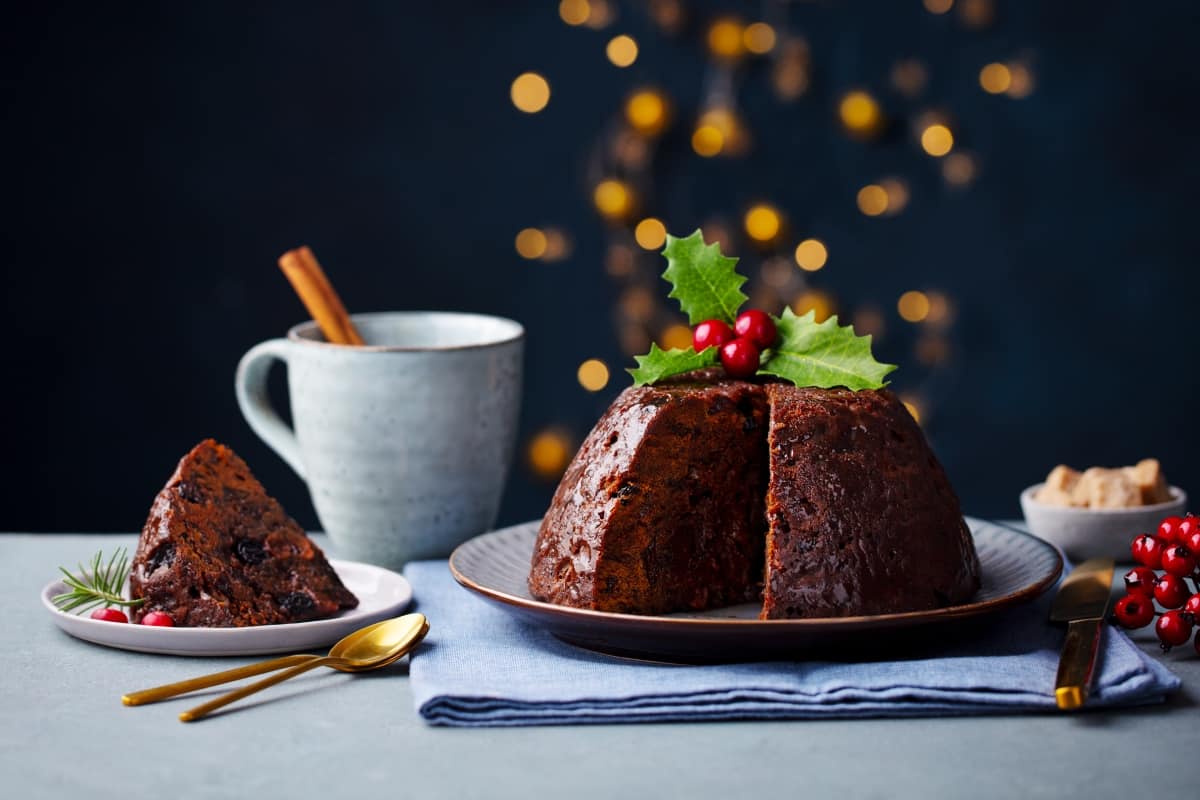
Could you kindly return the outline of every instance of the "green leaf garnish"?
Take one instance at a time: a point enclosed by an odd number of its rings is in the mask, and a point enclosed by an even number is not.
[[[634,386],[641,386],[659,381],[664,378],[715,365],[718,361],[718,348],[710,347],[698,354],[693,348],[664,350],[652,343],[649,354],[635,357],[638,367],[626,370],[634,377]]]
[[[747,279],[735,271],[737,259],[723,256],[717,244],[705,245],[699,229],[688,237],[678,238],[668,235],[663,253],[669,262],[663,277],[674,286],[668,296],[677,300],[692,326],[709,319],[719,319],[732,324],[741,305],[749,299],[740,289]]]
[[[79,575],[74,575],[62,567],[58,567],[64,576],[63,583],[71,590],[52,597],[52,602],[64,612],[77,610],[81,613],[97,606],[117,606],[134,607],[142,604],[144,600],[124,599],[122,591],[130,569],[126,551],[122,548],[114,553],[106,563],[102,552],[96,552],[88,570],[79,564]]]
[[[820,323],[816,323],[814,310],[799,318],[787,307],[781,317],[775,320],[779,338],[758,373],[773,375],[790,381],[796,385],[827,388],[841,386],[851,389],[878,389],[884,386],[883,378],[897,367],[877,362],[871,354],[871,336],[856,336],[851,326],[838,327],[836,315]]]

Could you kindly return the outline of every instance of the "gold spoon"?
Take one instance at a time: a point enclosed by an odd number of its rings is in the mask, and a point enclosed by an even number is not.
[[[423,614],[414,613],[380,623],[366,630],[365,634],[351,642],[340,657],[330,656],[311,659],[257,682],[233,691],[180,714],[179,721],[188,722],[199,719],[219,708],[320,666],[329,666],[347,671],[358,672],[381,668],[397,661],[423,639],[430,627]]]
[[[122,702],[129,707],[156,702],[187,693],[320,659],[321,655],[297,654],[275,659],[123,695]],[[415,617],[428,629],[424,616],[419,614],[412,614],[387,620],[356,630],[334,644],[325,658],[339,660],[326,665],[338,670],[350,672],[359,671],[359,667],[346,660],[351,652],[355,652],[363,640],[375,635],[379,628],[399,623],[411,624]],[[419,637],[413,644],[420,642]]]

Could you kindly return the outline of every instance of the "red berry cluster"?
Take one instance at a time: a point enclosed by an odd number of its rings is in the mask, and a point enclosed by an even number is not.
[[[93,619],[110,622],[125,623],[129,622],[128,618],[125,613],[117,609],[105,607],[92,612],[90,616]],[[141,621],[142,625],[165,627],[174,627],[174,620],[168,613],[157,611],[151,611],[144,615]]]
[[[1190,514],[1182,518],[1175,516],[1164,518],[1155,534],[1142,534],[1134,539],[1131,546],[1132,555],[1140,565],[1129,571],[1124,578],[1127,593],[1114,605],[1115,620],[1125,628],[1140,628],[1149,624],[1157,616],[1155,630],[1164,651],[1187,642],[1200,618],[1200,570],[1197,565],[1200,554],[1200,517]],[[1195,650],[1200,654],[1200,633],[1194,639]],[[1160,613],[1156,611],[1155,602],[1166,610]]]
[[[759,368],[762,350],[771,347],[777,339],[776,327],[770,316],[761,310],[752,309],[739,314],[732,329],[724,321],[712,319],[701,322],[693,330],[693,348],[699,353],[710,347],[719,347],[719,356],[726,373],[735,378],[747,378],[755,374]]]

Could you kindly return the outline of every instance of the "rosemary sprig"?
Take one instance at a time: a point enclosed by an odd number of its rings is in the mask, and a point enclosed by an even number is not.
[[[129,572],[129,564],[126,549],[116,550],[106,563],[102,551],[97,552],[92,561],[89,570],[79,564],[79,576],[74,575],[62,566],[58,567],[64,576],[63,582],[71,590],[54,596],[52,600],[61,610],[68,612],[77,610],[81,613],[97,606],[118,606],[133,607],[143,604],[143,600],[125,599],[121,594]]]

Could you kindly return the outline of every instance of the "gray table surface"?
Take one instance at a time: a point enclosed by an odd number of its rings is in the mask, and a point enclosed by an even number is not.
[[[1136,638],[1183,679],[1185,687],[1164,705],[1111,711],[993,717],[626,725],[473,730],[428,727],[414,711],[405,665],[361,677],[329,672],[307,675],[267,692],[251,707],[187,726],[174,719],[186,700],[135,708],[122,707],[120,694],[256,660],[252,659],[195,659],[128,653],[73,640],[51,623],[37,598],[58,564],[73,564],[101,548],[135,543],[131,535],[0,534],[0,794],[13,798],[253,797],[257,798],[374,795],[409,797],[615,797],[623,794],[694,798],[741,797],[782,790],[793,796],[979,798],[1195,796],[1200,767],[1195,748],[1200,739],[1200,660],[1190,647],[1159,654],[1151,632]]]

